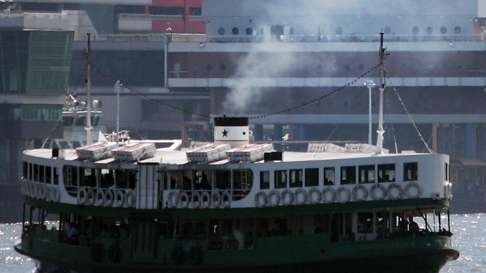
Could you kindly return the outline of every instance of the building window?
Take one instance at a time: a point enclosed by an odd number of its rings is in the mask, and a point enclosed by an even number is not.
[[[353,166],[344,166],[346,167],[341,167],[341,183],[342,185],[351,184],[355,184],[356,182],[356,168]]]
[[[357,229],[358,233],[372,233],[373,231],[373,213],[367,212],[369,213],[358,213],[358,225]]]
[[[450,175],[449,168],[449,164],[447,163],[445,163],[445,180],[448,181],[449,181],[449,173]]]
[[[302,187],[303,185],[303,181],[302,170],[300,169],[296,170],[291,170],[289,171],[290,181],[290,187]]]
[[[249,35],[253,35],[253,29],[251,27],[247,27],[249,28],[246,28],[246,34]]]
[[[455,34],[460,34],[462,32],[462,28],[459,26],[455,26],[454,31]]]
[[[268,171],[260,171],[260,189],[269,189],[270,185],[270,172]]]
[[[237,27],[233,27],[232,30],[232,34],[234,35],[238,35],[239,33],[239,28]]]
[[[149,12],[150,14],[159,15],[183,15],[184,11],[185,10],[181,7],[170,7],[154,6],[150,6],[149,8]]]
[[[51,167],[47,166],[45,169],[45,182],[50,184],[51,182]]]
[[[412,33],[415,35],[419,34],[420,30],[418,26],[414,26],[412,29]]]
[[[28,164],[27,162],[23,162],[22,164],[23,168],[22,167],[23,173],[23,177],[24,179],[28,179]]]
[[[413,163],[404,163],[404,165],[403,170],[404,168],[403,179],[405,181],[416,181],[418,178],[418,164],[415,162],[411,162]]]
[[[223,27],[219,27],[221,28],[218,28],[218,34],[220,35],[224,35],[225,33],[225,29]]]
[[[309,187],[318,186],[319,186],[319,169],[317,168],[312,168],[308,169],[305,169],[305,186]]]
[[[433,28],[430,26],[426,28],[427,35],[428,33],[429,35],[433,33]]]
[[[393,164],[380,164],[382,165],[378,165],[378,181],[381,182],[394,182],[395,180],[395,165]]]
[[[325,168],[324,169],[324,185],[334,185],[335,179],[335,168],[333,167],[327,167]]]
[[[199,16],[203,13],[202,12],[200,7],[191,7],[189,10],[189,14],[192,16]]]
[[[274,179],[275,181],[274,188],[286,188],[287,186],[287,170],[278,170],[274,172]]]
[[[444,26],[443,25],[440,29],[441,34],[446,34],[447,32],[447,28]]]
[[[374,183],[375,181],[375,166],[373,165],[367,165],[365,166],[359,166],[359,183]]]

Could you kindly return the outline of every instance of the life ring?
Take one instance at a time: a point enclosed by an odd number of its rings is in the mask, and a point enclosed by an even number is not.
[[[292,192],[288,190],[284,190],[280,195],[281,199],[283,205],[286,206],[294,204],[295,198],[293,193]]]
[[[353,188],[352,193],[353,201],[364,201],[368,199],[369,193],[365,186],[363,185],[358,185]]]
[[[305,204],[307,201],[308,197],[306,191],[303,189],[297,189],[295,192],[295,203],[299,205]]]
[[[370,190],[372,199],[375,200],[384,200],[387,196],[387,191],[385,187],[381,184],[374,184],[371,188]]]
[[[266,206],[268,202],[268,198],[265,192],[261,191],[255,195],[255,206],[261,208]]]
[[[104,196],[103,189],[99,188],[95,190],[95,198],[94,205],[97,206],[101,206],[103,205],[105,200],[104,201]]]
[[[391,200],[395,200],[402,199],[404,194],[402,189],[399,185],[394,183],[389,185],[387,191],[387,199]]]
[[[136,201],[135,194],[133,190],[128,189],[125,193],[125,197],[124,208],[131,208],[135,206]]]
[[[280,196],[279,192],[274,190],[275,191],[271,191],[268,196],[268,202],[270,206],[274,207],[279,205],[280,201]]]
[[[199,192],[193,192],[191,198],[191,207],[197,209],[201,207],[201,196]]]
[[[332,188],[325,188],[322,192],[322,201],[325,203],[330,203],[335,202],[336,197],[336,193],[334,189]]]
[[[221,204],[222,208],[230,208],[231,206],[231,199],[232,199],[231,195],[229,191],[225,191],[222,193]]]
[[[113,190],[110,189],[106,189],[104,192],[104,199],[103,206],[106,207],[111,207],[113,205],[114,199],[114,195]]]
[[[182,208],[184,209],[188,207],[190,202],[190,200],[188,194],[185,192],[181,192],[178,196],[177,206],[178,208]]]
[[[114,196],[113,207],[123,207],[123,206],[125,202],[125,196],[124,191],[120,189],[116,189],[115,191],[114,189]]]
[[[208,191],[202,191],[200,196],[201,200],[201,208],[209,208],[211,203],[211,199],[210,194]]]
[[[167,199],[168,197],[168,204],[169,208],[175,208],[177,207],[178,197],[178,192],[176,191],[172,191],[168,194]]]
[[[96,199],[96,195],[94,189],[92,188],[87,188],[87,195],[85,203],[85,205],[92,205],[94,204]]]
[[[318,188],[313,188],[309,190],[307,195],[308,197],[308,201],[312,204],[317,204],[321,202],[322,197],[321,193]]]
[[[420,186],[418,183],[414,182],[409,182],[409,183],[405,188],[404,193],[407,198],[418,198],[422,195],[422,191]]]
[[[343,203],[349,202],[351,199],[351,194],[350,190],[344,187],[341,187],[337,190],[336,194],[336,198],[338,202]]]
[[[77,201],[78,205],[82,205],[86,203],[87,195],[87,191],[85,187],[79,187],[77,193]]]
[[[222,200],[221,201],[221,196],[218,191],[215,191],[211,193],[211,207],[214,208],[219,208],[221,204]]]

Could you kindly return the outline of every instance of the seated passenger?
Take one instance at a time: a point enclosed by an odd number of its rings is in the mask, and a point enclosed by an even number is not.
[[[419,227],[417,223],[415,221],[414,223],[413,217],[409,217],[408,220],[409,224],[408,225],[408,230],[413,233],[415,233],[419,232]]]

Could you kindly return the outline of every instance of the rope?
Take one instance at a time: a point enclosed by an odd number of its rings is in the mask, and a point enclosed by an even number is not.
[[[399,101],[402,107],[406,113],[409,120],[412,124],[418,134],[419,137],[422,142],[429,153],[432,153],[432,150],[430,149],[421,132],[417,126],[412,116],[408,110],[408,109],[404,103],[396,88],[393,88],[393,90]]]

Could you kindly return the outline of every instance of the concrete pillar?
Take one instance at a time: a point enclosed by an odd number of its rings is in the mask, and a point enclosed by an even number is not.
[[[475,158],[476,156],[476,125],[474,124],[466,124],[465,127],[465,153],[464,153],[467,158]]]
[[[253,132],[254,140],[255,141],[262,141],[263,139],[263,125],[261,124],[256,124],[255,123]]]
[[[435,123],[434,123],[432,125],[432,150],[437,153],[438,151],[438,132],[439,124]]]
[[[276,141],[281,141],[283,136],[283,126],[279,124],[275,124],[274,127],[273,136],[273,140]]]

